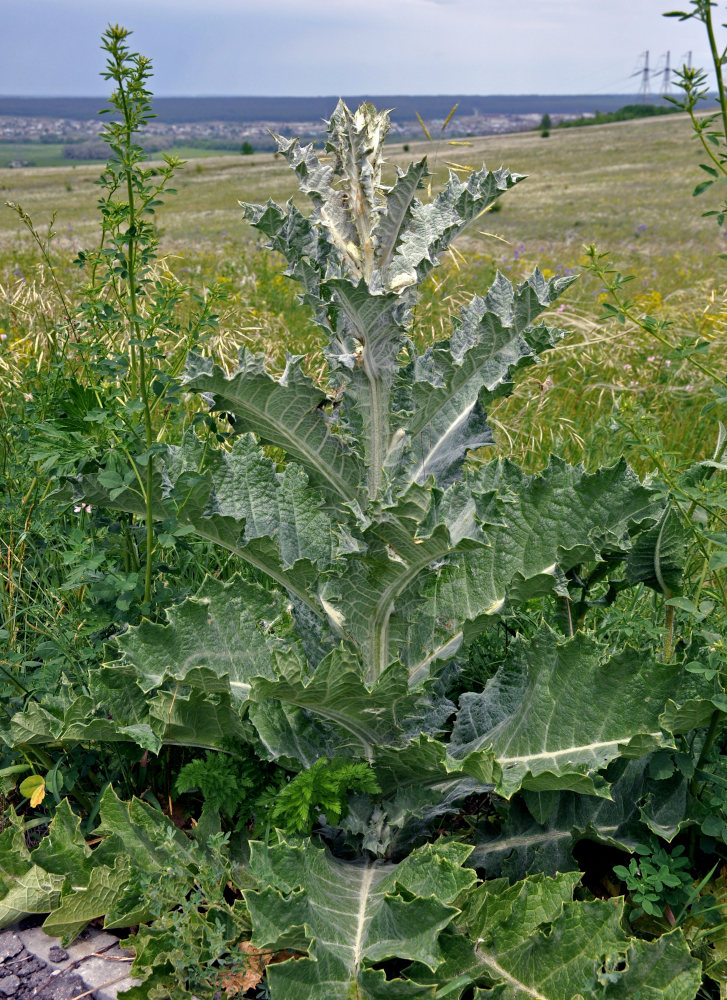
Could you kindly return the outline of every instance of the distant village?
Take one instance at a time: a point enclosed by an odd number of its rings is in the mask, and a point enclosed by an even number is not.
[[[246,143],[246,151],[264,151],[276,148],[270,132],[312,140],[323,138],[324,124],[320,121],[223,121],[165,122],[151,120],[145,128],[145,146],[151,152],[177,146],[196,146],[211,151],[239,150]],[[107,148],[100,137],[104,119],[85,119],[7,115],[0,117],[0,142],[5,144],[18,143],[53,143],[63,145],[63,157],[69,160],[106,159]],[[459,110],[446,125],[446,135],[453,138],[529,130],[537,127],[542,119],[540,113],[480,113],[477,108]],[[416,120],[392,122],[390,136],[403,141],[424,136],[421,124]],[[430,135],[441,134],[446,118],[426,121]],[[554,125],[561,121],[581,117],[575,114],[552,114],[551,118]],[[29,165],[21,159],[8,163],[9,167]]]

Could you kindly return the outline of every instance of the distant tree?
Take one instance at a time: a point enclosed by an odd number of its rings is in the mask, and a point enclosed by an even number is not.
[[[540,133],[542,137],[548,137],[552,126],[551,118],[549,114],[545,113],[541,118],[540,129]]]
[[[240,151],[242,155],[249,155],[255,152],[253,145],[247,140],[242,143]]]

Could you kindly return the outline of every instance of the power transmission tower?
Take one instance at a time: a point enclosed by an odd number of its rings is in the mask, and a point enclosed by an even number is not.
[[[671,92],[671,76],[670,51],[667,51],[664,57],[663,55],[664,63],[663,68],[658,68],[654,71],[653,76],[656,77],[662,76],[662,80],[660,92],[663,97]]]
[[[646,103],[651,91],[650,82],[651,75],[649,65],[649,50],[647,50],[639,56],[641,64],[631,76],[637,76],[641,79],[638,95],[643,103]]]

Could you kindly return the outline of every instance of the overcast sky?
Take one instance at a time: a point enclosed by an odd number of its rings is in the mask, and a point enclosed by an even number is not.
[[[155,71],[153,89],[157,95],[295,95],[469,93],[629,93],[638,89],[636,79],[628,79],[648,48],[653,69],[670,49],[672,64],[681,65],[691,48],[696,65],[708,64],[701,24],[662,18],[662,11],[687,6],[686,0],[481,0],[0,0],[0,95],[100,95],[108,89],[97,75],[104,65],[97,41],[107,22],[118,22],[133,30],[133,47],[152,58]]]

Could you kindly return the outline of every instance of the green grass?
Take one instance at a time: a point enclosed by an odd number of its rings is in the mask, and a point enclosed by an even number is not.
[[[68,159],[63,152],[68,143],[42,143],[38,142],[16,143],[0,142],[0,169],[7,168],[14,161],[25,162],[30,167],[64,167],[72,169],[80,165],[94,165],[98,169],[103,162],[97,159]],[[211,156],[209,150],[187,145],[174,145],[163,151],[168,155],[173,155],[185,160]],[[239,148],[227,150],[214,151],[214,156],[241,156]]]
[[[31,167],[69,166],[70,161],[63,156],[64,143],[0,143],[0,169],[8,167],[14,161],[25,162]],[[80,162],[92,162],[90,161],[76,161]]]
[[[685,115],[672,116],[553,132],[547,141],[534,132],[473,139],[470,146],[414,141],[405,155],[399,143],[391,143],[391,161],[402,164],[427,152],[435,169],[434,188],[446,176],[447,163],[504,165],[529,177],[502,200],[502,210],[483,217],[458,243],[458,251],[428,286],[417,315],[415,332],[420,344],[447,335],[450,317],[468,293],[485,291],[496,268],[518,281],[536,265],[556,274],[580,271],[584,243],[610,250],[619,269],[637,276],[630,288],[641,308],[673,323],[669,336],[675,344],[698,335],[712,342],[712,363],[725,370],[723,343],[727,312],[722,296],[723,231],[699,213],[711,205],[690,195],[698,177],[698,153]],[[637,327],[600,322],[602,296],[597,282],[586,275],[566,294],[564,311],[551,317],[570,332],[547,365],[530,370],[521,379],[514,397],[499,406],[494,418],[502,447],[529,465],[541,465],[550,450],[595,465],[613,458],[624,449],[642,471],[648,464],[641,445],[629,444],[634,434],[614,431],[613,414],[648,412],[650,424],[643,434],[662,434],[665,449],[707,455],[717,424],[700,416],[710,388],[688,362],[649,340]],[[286,349],[310,353],[319,338],[295,300],[296,288],[278,274],[278,265],[258,251],[253,232],[242,222],[238,201],[286,200],[296,189],[286,164],[269,153],[249,155],[198,157],[179,172],[173,195],[159,212],[161,246],[178,276],[201,285],[221,276],[229,290],[229,306],[219,343],[229,349],[244,339],[279,363]],[[94,244],[97,165],[10,170],[0,174],[1,198],[20,202],[41,228],[56,209],[58,274],[69,286],[79,278],[69,261],[78,249]],[[0,283],[7,291],[31,275],[36,254],[12,212],[0,212]],[[4,323],[0,293],[0,326]]]

